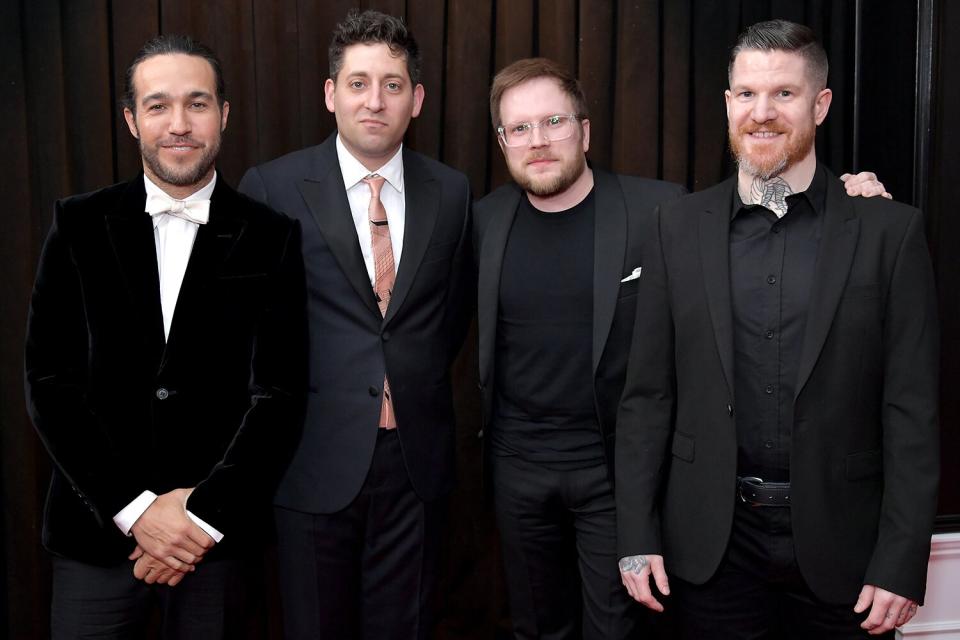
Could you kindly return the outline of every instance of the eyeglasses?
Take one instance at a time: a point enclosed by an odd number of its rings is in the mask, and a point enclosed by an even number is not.
[[[526,122],[514,123],[497,128],[498,135],[507,147],[516,147],[529,145],[532,138],[533,130],[540,128],[543,139],[548,142],[557,142],[568,138],[572,136],[580,119],[576,114],[557,114],[546,117],[538,122]]]

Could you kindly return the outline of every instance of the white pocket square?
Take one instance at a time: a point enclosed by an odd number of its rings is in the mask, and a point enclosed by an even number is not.
[[[642,267],[636,267],[629,276],[624,278],[619,282],[623,283],[634,280],[639,278],[641,274]]]

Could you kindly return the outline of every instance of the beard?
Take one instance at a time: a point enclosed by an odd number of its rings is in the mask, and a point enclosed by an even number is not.
[[[553,158],[548,153],[537,152],[526,157],[520,167],[516,167],[508,162],[508,168],[512,177],[517,184],[526,191],[540,197],[550,197],[566,190],[582,175],[586,168],[586,159],[584,153],[577,153],[570,163],[562,162],[561,170],[559,175],[549,177],[545,176],[531,176],[523,171],[527,163],[538,159]]]
[[[774,126],[749,124],[730,131],[728,135],[730,151],[737,163],[739,170],[745,174],[767,181],[777,176],[806,157],[814,145],[816,128],[812,126],[791,130]],[[748,145],[742,142],[744,138],[757,131],[771,131],[786,136],[786,143],[773,150],[748,150]]]
[[[159,141],[153,146],[146,146],[142,141],[138,141],[141,154],[144,163],[154,175],[167,184],[182,187],[196,184],[205,177],[210,169],[214,164],[220,149],[221,141],[221,136],[217,135],[207,146],[188,137],[172,137]],[[166,164],[160,159],[159,152],[160,147],[178,144],[188,144],[200,147],[201,155],[191,164],[180,166]]]

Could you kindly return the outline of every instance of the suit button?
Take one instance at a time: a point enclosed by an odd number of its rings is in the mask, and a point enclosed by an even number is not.
[[[165,388],[161,387],[156,390],[155,396],[159,400],[166,400],[169,396],[169,391]]]
[[[383,341],[389,341],[391,335],[389,331],[384,331],[381,336]]]
[[[777,280],[776,276],[771,274],[772,275],[768,275],[766,280],[768,284],[772,285],[776,284]]]
[[[769,395],[773,394],[775,389],[773,385],[767,385],[764,389],[765,394]]]
[[[379,389],[373,386],[370,386],[368,390],[369,394],[373,397],[377,397],[380,393]]]
[[[732,405],[728,404],[726,407],[726,409],[729,417],[733,415],[733,409]]]

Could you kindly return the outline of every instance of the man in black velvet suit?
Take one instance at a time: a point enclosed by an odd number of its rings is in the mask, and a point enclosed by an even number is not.
[[[244,633],[245,611],[256,592],[257,543],[269,522],[269,498],[296,439],[302,417],[306,375],[305,291],[298,224],[233,191],[215,172],[214,164],[228,116],[219,62],[210,50],[186,37],[164,36],[148,42],[128,69],[124,114],[132,135],[139,141],[144,171],[132,181],[59,201],[41,259],[30,307],[25,360],[28,410],[54,464],[43,529],[43,543],[53,555],[52,637],[141,638],[154,602],[161,606],[166,637],[237,638]]]
[[[933,278],[920,211],[885,199],[848,198],[838,180],[815,158],[814,137],[830,106],[826,55],[810,29],[782,20],[748,27],[732,52],[726,101],[731,149],[738,162],[738,174],[717,186],[661,207],[639,285],[635,329],[627,380],[617,422],[617,511],[623,579],[633,597],[655,610],[663,609],[649,586],[651,574],[661,595],[670,592],[681,638],[853,638],[886,634],[911,619],[923,597],[938,485],[938,329]]]
[[[431,630],[430,602],[436,574],[444,501],[454,482],[454,418],[449,369],[465,334],[473,295],[469,233],[470,194],[466,176],[401,145],[409,121],[419,114],[425,91],[419,83],[420,56],[415,40],[401,20],[375,11],[350,14],[336,29],[330,47],[330,76],[325,85],[326,108],[335,114],[338,131],[319,146],[303,149],[247,171],[240,190],[301,221],[308,288],[310,387],[303,436],[275,497],[285,632],[289,638],[424,638]]]

